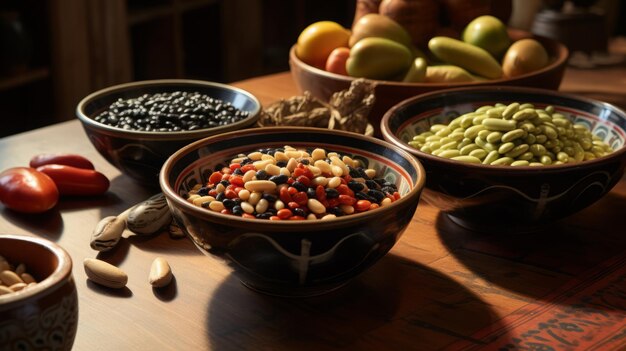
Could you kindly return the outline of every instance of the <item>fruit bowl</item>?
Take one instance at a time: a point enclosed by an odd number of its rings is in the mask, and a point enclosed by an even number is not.
[[[424,171],[419,162],[408,153],[384,141],[354,133],[316,128],[303,128],[274,127],[252,129],[213,136],[191,144],[174,153],[165,163],[160,174],[160,184],[175,220],[204,254],[219,256],[232,266],[236,274],[247,287],[269,294],[287,296],[305,296],[321,294],[342,286],[382,258],[398,240],[412,219],[417,207],[424,182]],[[190,191],[198,184],[206,184],[215,170],[221,170],[233,156],[263,148],[278,148],[287,145],[297,148],[322,148],[335,151],[359,160],[364,167],[375,169],[378,177],[395,185],[401,197],[387,205],[367,211],[345,215],[330,219],[302,220],[271,220],[223,214],[193,204],[186,200]]]
[[[375,93],[376,101],[369,116],[370,122],[375,128],[375,136],[381,136],[379,127],[383,114],[393,106],[403,100],[417,95],[433,91],[458,87],[471,86],[497,85],[534,87],[557,90],[562,80],[569,52],[563,44],[551,39],[516,30],[509,30],[510,37],[514,40],[525,38],[533,38],[537,40],[543,45],[550,57],[550,63],[545,67],[539,70],[512,78],[491,80],[479,82],[463,83],[407,83],[395,81],[375,81],[376,86]],[[313,95],[325,101],[335,92],[346,89],[355,78],[325,71],[304,63],[295,55],[295,44],[290,51],[289,58],[291,74],[299,90],[303,92],[308,91]]]
[[[620,109],[607,103],[543,89],[489,86],[443,90],[408,99],[396,105],[385,114],[381,123],[384,139],[411,153],[421,161],[427,171],[427,181],[424,199],[442,210],[455,222],[471,229],[508,232],[515,231],[531,231],[544,225],[571,215],[591,205],[611,190],[623,175],[626,162],[626,113]],[[432,124],[446,124],[457,117],[485,105],[492,105],[498,102],[508,104],[513,102],[533,104],[537,108],[552,107],[572,122],[584,125],[596,136],[612,147],[614,151],[604,156],[579,162],[542,166],[526,166],[486,165],[463,162],[433,155],[414,148],[407,143],[416,135],[428,130]]]

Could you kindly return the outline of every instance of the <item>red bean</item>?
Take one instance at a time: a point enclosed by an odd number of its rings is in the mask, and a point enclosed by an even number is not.
[[[367,200],[358,200],[355,204],[354,206],[355,210],[360,212],[364,211],[369,210],[370,206],[371,206],[371,202]]]
[[[237,169],[241,167],[240,163],[231,163],[229,166],[230,170],[234,172]]]
[[[316,194],[317,200],[321,202],[325,200],[326,200],[326,194],[325,189],[322,185],[318,185],[316,188]]]
[[[293,201],[290,193],[287,187],[284,187],[280,189],[279,197],[281,201],[282,201],[286,204]]]
[[[229,182],[234,185],[242,187],[244,186],[244,182],[242,177],[240,176],[232,176],[229,178]]]
[[[34,156],[31,160],[29,164],[31,168],[36,168],[48,164],[57,164],[71,166],[79,168],[88,169],[94,170],[94,166],[91,161],[84,157],[80,155],[74,154],[42,154]]]
[[[45,174],[40,172],[33,168],[21,167],[16,167],[5,170],[0,175],[0,201],[7,207],[19,212],[32,213],[39,213],[44,212],[54,207],[58,201],[59,195],[57,187],[52,179]]]
[[[300,216],[295,216],[295,215],[288,218],[290,220],[304,220],[307,218]]]
[[[98,171],[63,165],[44,165],[37,168],[37,171],[44,173],[52,179],[58,188],[59,194],[63,195],[84,196],[100,195],[104,193],[108,190],[110,183],[107,177]]]
[[[269,217],[269,220],[281,220],[281,218],[277,216],[273,216]]]
[[[345,205],[349,205],[351,206],[355,204],[357,200],[357,199],[348,195],[339,195],[338,199],[339,199],[340,204]]]
[[[222,180],[223,175],[221,172],[217,172],[217,171],[211,174],[208,180],[208,182],[212,184],[216,184],[220,181]]]
[[[277,212],[277,216],[281,219],[287,219],[293,215],[292,211],[290,209],[284,208],[278,211]]]
[[[256,217],[254,215],[247,213],[243,213],[241,217],[244,218],[255,219]]]

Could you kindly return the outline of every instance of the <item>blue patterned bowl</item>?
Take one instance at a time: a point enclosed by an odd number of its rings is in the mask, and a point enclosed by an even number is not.
[[[271,294],[287,296],[304,296],[320,294],[341,286],[373,264],[388,252],[397,241],[411,220],[416,210],[424,183],[424,171],[419,162],[408,153],[384,141],[352,133],[312,128],[267,127],[223,134],[196,142],[174,153],[165,163],[160,174],[160,184],[175,219],[202,252],[219,256],[232,265],[244,284],[256,290]],[[269,147],[282,147],[286,145],[305,148],[319,147],[358,159],[365,167],[377,169],[377,176],[395,184],[402,197],[390,205],[366,212],[317,221],[275,221],[245,218],[213,212],[185,201],[185,195],[198,183],[205,184],[212,171],[222,169],[235,155]]]
[[[446,212],[453,221],[471,229],[486,230],[526,231],[573,214],[595,202],[608,192],[622,177],[626,163],[626,113],[610,104],[538,88],[492,87],[452,89],[423,95],[403,101],[386,113],[381,123],[381,129],[386,140],[411,153],[422,162],[427,172],[427,181],[424,199]],[[406,143],[416,135],[429,129],[431,125],[439,123],[446,124],[459,115],[470,112],[483,105],[492,105],[498,102],[506,104],[514,102],[534,104],[537,109],[550,105],[574,122],[583,124],[615,150],[607,156],[580,163],[534,167],[495,166],[465,163],[439,157],[419,151]]]
[[[165,79],[161,80],[140,81],[113,86],[95,92],[81,100],[77,107],[76,114],[92,144],[103,157],[123,173],[145,185],[158,187],[158,173],[163,163],[173,152],[194,141],[216,134],[253,127],[260,116],[261,105],[257,98],[248,92],[228,85],[206,81],[179,79]],[[236,108],[250,113],[247,118],[234,123],[212,128],[200,129],[192,131],[182,131],[164,132],[127,130],[102,124],[93,119],[118,99],[136,98],[144,94],[164,93],[173,91],[198,92],[230,103]]]

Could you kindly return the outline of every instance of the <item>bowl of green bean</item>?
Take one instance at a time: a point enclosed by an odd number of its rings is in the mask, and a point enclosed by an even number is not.
[[[381,122],[381,129],[384,139],[411,153],[420,160],[426,170],[426,187],[422,197],[429,203],[439,208],[455,223],[474,230],[506,230],[531,231],[552,222],[572,215],[594,203],[610,191],[623,175],[626,162],[626,113],[615,106],[604,102],[544,89],[491,86],[443,90],[410,98],[396,105],[385,114]]]

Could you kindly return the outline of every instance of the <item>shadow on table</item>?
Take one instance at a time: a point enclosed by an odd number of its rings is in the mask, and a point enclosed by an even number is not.
[[[4,207],[0,211],[1,217],[11,223],[15,226],[35,235],[40,236],[53,241],[58,241],[63,232],[64,225],[62,217],[58,208],[54,208],[46,212],[38,214],[22,213]]]
[[[438,234],[453,256],[462,263],[478,277],[513,292],[525,295],[535,299],[542,299],[557,287],[626,250],[626,241],[623,237],[624,218],[626,205],[626,197],[614,192],[608,194],[597,203],[572,216],[548,225],[534,232],[522,233],[510,233],[512,229],[489,233],[473,231],[460,226],[452,221],[446,214],[440,212],[435,225]]]
[[[427,267],[393,255],[387,255],[377,264],[342,288],[324,295],[308,298],[284,298],[269,296],[249,290],[232,274],[218,288],[209,304],[207,324],[211,349],[285,349],[314,350],[338,348],[379,350],[385,349],[410,350],[424,350],[439,349],[461,338],[471,345],[482,343],[468,336],[485,326],[497,323],[498,317],[485,302],[449,277]]]

